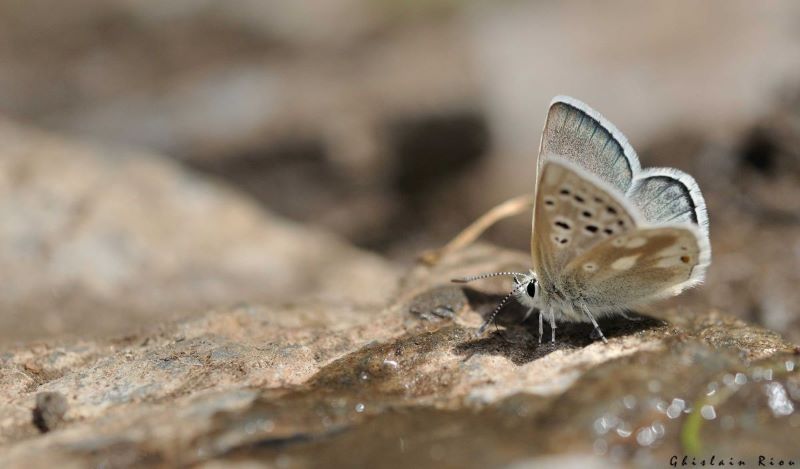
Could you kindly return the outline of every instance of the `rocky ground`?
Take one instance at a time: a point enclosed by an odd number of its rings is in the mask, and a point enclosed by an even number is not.
[[[755,467],[759,456],[799,460],[800,402],[800,289],[800,60],[796,2],[677,1],[651,8],[625,0],[597,6],[595,2],[394,1],[174,2],[115,0],[0,0],[0,313],[0,467],[351,466],[412,467],[566,467],[667,466],[673,456],[735,458]],[[677,167],[695,176],[708,202],[713,259],[706,283],[670,301],[641,308],[635,319],[602,320],[609,344],[593,342],[585,325],[559,325],[557,343],[538,343],[535,317],[522,325],[519,305],[509,305],[496,327],[479,338],[474,332],[509,287],[501,278],[458,287],[450,277],[511,268],[527,270],[529,233],[529,218],[508,221],[485,234],[484,241],[430,268],[413,262],[421,250],[439,246],[490,206],[532,189],[533,161],[548,100],[564,92],[585,100],[619,126],[639,152],[643,165]]]
[[[523,265],[526,256],[479,245],[433,269],[419,267],[405,275],[395,289],[385,289],[385,306],[334,305],[310,301],[278,305],[249,304],[212,311],[192,319],[160,325],[148,333],[110,340],[86,340],[8,349],[2,355],[0,426],[2,467],[105,467],[251,464],[282,467],[413,466],[483,467],[487,465],[568,463],[574,466],[611,467],[622,462],[664,466],[672,455],[725,455],[752,460],[763,454],[785,458],[800,457],[794,444],[800,423],[795,407],[800,399],[799,350],[774,333],[719,313],[666,306],[659,315],[601,321],[610,343],[591,341],[587,325],[561,325],[556,344],[537,342],[533,324],[519,324],[520,309],[511,307],[500,323],[506,326],[477,338],[476,328],[497,302],[500,284],[486,284],[474,289],[452,286],[447,280],[456,274]],[[53,410],[53,395],[64,401]]]
[[[759,455],[797,459],[800,388],[798,348],[780,335],[705,306],[698,293],[640,311],[635,320],[609,319],[600,322],[610,343],[592,341],[588,325],[560,325],[556,344],[537,342],[535,320],[520,325],[521,308],[511,305],[493,330],[478,338],[476,328],[510,286],[494,279],[466,287],[451,284],[448,279],[477,272],[526,268],[527,254],[480,244],[446,259],[440,265],[401,267],[325,234],[290,223],[256,208],[246,199],[154,155],[73,142],[4,122],[0,130],[4,143],[3,174],[17,175],[3,182],[4,223],[2,260],[13,275],[5,281],[0,379],[0,467],[88,467],[265,465],[283,467],[355,466],[434,466],[473,467],[513,464],[523,467],[556,464],[603,467],[619,464],[666,465],[673,455],[715,455],[755,460]],[[217,306],[203,311],[205,301]]]

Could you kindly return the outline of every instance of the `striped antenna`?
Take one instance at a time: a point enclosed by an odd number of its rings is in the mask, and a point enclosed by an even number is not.
[[[488,326],[493,322],[495,318],[501,310],[511,296],[523,289],[527,287],[527,283],[523,283],[516,287],[504,297],[493,312],[485,322],[481,326],[478,331],[479,336],[483,334]]]
[[[467,283],[473,281],[492,277],[501,276],[515,276],[513,277],[521,276],[523,277],[527,275],[523,273],[513,272],[497,272],[493,273],[487,273],[464,277],[460,278],[452,279],[451,282],[458,283]]]

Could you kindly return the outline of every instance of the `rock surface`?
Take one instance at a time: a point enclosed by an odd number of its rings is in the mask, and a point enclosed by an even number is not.
[[[13,118],[107,142],[141,145],[174,156],[173,160],[118,146],[77,143],[0,120],[0,446],[0,467],[258,466],[281,467],[571,467],[664,466],[682,455],[740,459],[752,467],[760,456],[799,463],[798,360],[800,282],[800,98],[774,90],[800,73],[795,3],[718,5],[683,2],[659,10],[627,4],[597,6],[587,1],[556,7],[542,2],[365,2],[354,0],[271,2],[207,2],[0,0],[0,109]],[[403,260],[448,238],[472,218],[503,198],[531,190],[532,162],[547,101],[559,93],[573,94],[595,106],[623,130],[648,166],[678,167],[697,177],[710,209],[714,260],[706,285],[669,302],[642,309],[637,320],[604,320],[608,344],[592,342],[588,325],[559,325],[557,343],[538,344],[535,322],[520,324],[520,308],[508,305],[497,328],[478,338],[474,331],[509,287],[498,279],[456,288],[448,278],[485,271],[528,268],[527,255],[478,245],[433,269],[417,267],[403,274],[397,263],[355,248],[320,230],[329,229],[357,244]],[[528,244],[529,219],[521,217],[486,237],[520,247]],[[300,226],[263,211],[259,204],[307,224]],[[259,203],[218,184],[225,179]],[[218,179],[202,178],[175,161]]]
[[[395,288],[398,276],[395,269],[377,256],[360,251],[330,235],[308,229],[266,213],[254,203],[217,183],[186,172],[170,160],[129,149],[76,143],[0,120],[0,252],[0,268],[7,273],[0,284],[0,343],[68,335],[86,337],[95,334],[126,333],[171,317],[220,305],[252,301],[293,301],[310,297],[333,304],[344,301],[349,305],[380,302]]]
[[[235,463],[285,467],[354,466],[410,467],[563,464],[609,466],[625,462],[641,465],[667,465],[672,455],[713,453],[751,460],[761,453],[777,457],[800,457],[794,442],[800,423],[800,413],[794,412],[800,395],[797,350],[778,335],[713,311],[695,312],[682,307],[662,306],[662,316],[601,321],[610,343],[592,342],[588,325],[560,324],[557,343],[538,344],[533,323],[519,325],[520,309],[511,305],[501,318],[502,327],[478,338],[473,332],[507,286],[498,280],[463,288],[450,285],[449,278],[480,271],[523,267],[527,256],[478,245],[452,257],[433,269],[418,266],[404,277],[396,294],[385,292],[386,307],[309,302],[286,305],[252,305],[212,311],[200,317],[164,325],[152,333],[114,340],[84,341],[6,350],[0,370],[0,467],[170,466],[191,465],[214,467]],[[70,404],[62,428],[40,436],[30,419],[38,392],[61,392]]]

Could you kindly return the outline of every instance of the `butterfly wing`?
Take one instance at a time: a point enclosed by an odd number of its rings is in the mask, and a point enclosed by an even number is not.
[[[710,258],[707,236],[693,223],[648,226],[630,202],[617,191],[593,175],[560,158],[550,158],[543,165],[536,202],[536,231],[533,236],[534,270],[544,287],[565,293],[568,297],[582,301],[595,311],[612,310],[654,299],[671,296],[701,281]]]
[[[627,193],[628,197],[647,221],[652,224],[675,223],[687,222],[696,225],[702,233],[708,236],[708,219],[705,202],[698,185],[691,176],[676,169],[670,168],[647,168],[637,175]]]
[[[708,264],[707,250],[702,241],[704,235],[692,224],[640,228],[606,239],[570,262],[563,271],[563,277],[571,283],[567,288],[580,293],[581,300],[595,311],[612,310],[650,300],[671,296],[696,283],[696,271],[704,270]]]
[[[618,234],[626,233],[638,226],[639,220],[636,211],[613,187],[566,160],[556,157],[551,157],[544,161],[538,182],[534,213],[534,231],[532,237],[533,266],[539,281],[546,285],[559,282],[568,263],[601,242]]]
[[[546,161],[557,160],[569,162],[588,173],[596,175],[606,188],[612,188],[622,193],[627,192],[635,175],[639,173],[640,167],[637,155],[619,130],[601,115],[582,102],[571,97],[557,96],[552,100],[542,134],[537,162],[537,175],[534,193],[538,195],[540,191],[539,183]],[[535,270],[537,264],[551,265],[552,260],[545,259],[537,262],[537,250],[536,241],[537,204],[533,206],[531,250]],[[550,231],[547,227],[543,231]]]
[[[627,192],[633,179],[640,171],[640,165],[637,155],[624,136],[617,128],[601,115],[582,102],[570,97],[558,96],[551,102],[542,136],[540,147],[540,163],[551,157],[557,157],[569,161],[595,175],[605,182],[623,193]]]
[[[614,187],[629,198],[648,222],[652,224],[681,222],[685,221],[696,224],[702,232],[707,233],[708,220],[704,200],[697,184],[691,176],[676,169],[668,168],[641,168],[637,155],[623,134],[610,122],[583,102],[570,97],[558,96],[551,102],[541,140],[538,164],[538,169],[549,157],[558,157],[570,161]]]
[[[597,243],[597,239],[579,241],[552,252],[544,238],[556,236],[553,216],[574,217],[577,212],[543,214],[539,208],[545,208],[542,197],[554,189],[540,187],[548,161],[560,161],[562,168],[566,162],[573,164],[571,171],[599,191],[604,192],[623,209],[621,219],[625,223],[624,216],[638,220],[637,226],[671,224],[687,225],[686,229],[694,233],[698,251],[698,258],[689,279],[680,286],[684,288],[703,281],[710,258],[710,249],[706,206],[698,185],[691,176],[673,168],[653,168],[642,170],[637,155],[621,132],[604,117],[580,101],[570,97],[558,96],[552,101],[543,131],[537,163],[536,203],[534,207],[531,245],[534,269],[540,277],[553,278],[573,259],[568,256],[579,255]],[[539,219],[548,224],[537,229]],[[564,205],[558,211],[570,209]]]
[[[711,251],[709,233],[709,223],[705,201],[697,183],[690,175],[673,168],[647,168],[635,177],[627,196],[649,224],[658,226],[666,224],[688,225],[695,235],[699,251],[697,265],[692,269],[690,279],[680,286],[674,293],[702,282],[711,259]]]

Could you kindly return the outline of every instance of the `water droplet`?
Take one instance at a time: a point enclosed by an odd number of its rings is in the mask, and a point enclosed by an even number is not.
[[[593,450],[596,455],[605,455],[608,449],[608,445],[606,441],[601,438],[599,438],[594,441],[593,446]]]
[[[762,380],[763,378],[763,372],[764,372],[763,368],[759,367],[754,367],[751,374],[752,379],[757,382]]]
[[[656,404],[656,409],[661,412],[664,413],[667,411],[668,407],[668,403],[665,401],[659,399]]]
[[[636,436],[636,440],[639,445],[647,447],[651,445],[656,440],[656,436],[651,427],[648,426],[643,428],[638,431]]]
[[[631,425],[626,422],[621,422],[618,427],[617,426],[616,432],[619,436],[625,438],[629,437],[632,433]]]
[[[785,368],[787,372],[790,372],[794,370],[795,366],[795,365],[794,361],[790,360],[787,360],[785,363]]]
[[[771,381],[773,378],[773,371],[771,368],[767,368],[764,373],[763,376],[764,380],[769,381]]]
[[[262,431],[266,432],[270,432],[274,430],[275,426],[275,423],[271,420],[265,419],[262,424],[261,427]]]
[[[682,399],[674,398],[672,402],[666,410],[666,414],[670,419],[674,419],[680,416],[681,412],[685,409],[685,401]]]
[[[651,427],[657,438],[662,438],[665,434],[665,429],[664,425],[660,422],[654,422],[651,426]]]
[[[716,413],[715,408],[711,405],[706,404],[702,407],[700,412],[702,417],[707,420],[712,420],[716,418]]]
[[[389,367],[395,369],[399,367],[399,365],[397,361],[388,359],[386,359],[383,361],[383,365],[387,367]]]
[[[269,432],[273,430],[275,425],[271,420],[263,418],[259,418],[247,422],[244,427],[244,430],[249,436],[258,432]]]
[[[362,413],[365,409],[365,405],[362,403],[357,403],[355,406],[355,411],[359,413]]]
[[[708,392],[707,390],[706,396],[712,396],[716,393],[717,389],[717,384],[716,382],[712,382],[707,385]]]
[[[631,410],[635,408],[637,401],[636,397],[632,395],[626,395],[623,399],[623,404],[627,409]]]
[[[726,374],[723,378],[723,383],[727,386],[733,386],[734,382],[734,375],[730,374]]]
[[[600,435],[606,434],[610,430],[614,428],[619,424],[619,418],[613,415],[604,415],[595,420],[593,425],[595,432]]]
[[[362,371],[360,374],[360,379],[363,380],[367,380],[369,379],[369,375],[366,371]]]
[[[739,386],[746,384],[747,380],[746,374],[742,373],[736,373],[735,377],[734,378],[734,383],[737,385],[741,385]]]
[[[792,414],[794,410],[794,406],[782,384],[777,382],[773,382],[765,385],[765,391],[768,397],[768,404],[775,416],[784,416]]]

